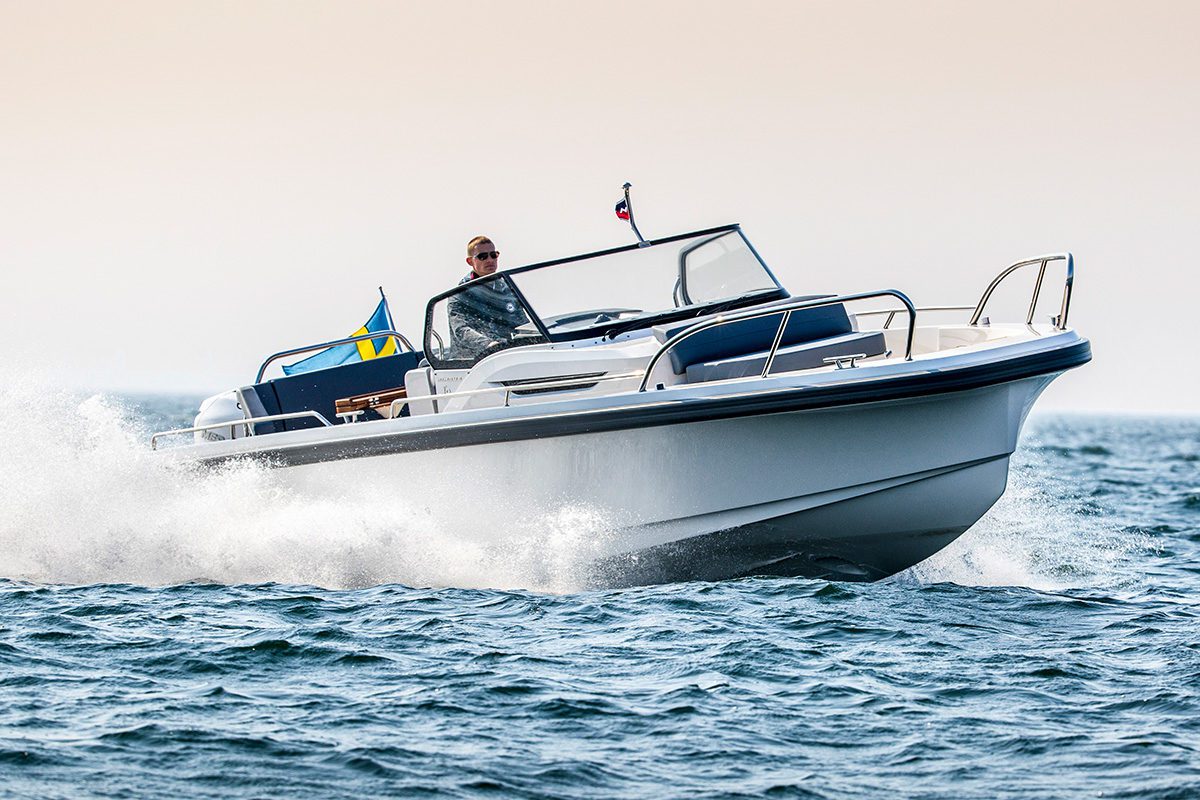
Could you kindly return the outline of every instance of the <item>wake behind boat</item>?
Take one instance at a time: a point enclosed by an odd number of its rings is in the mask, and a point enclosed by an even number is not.
[[[379,491],[414,490],[431,506],[498,506],[515,527],[547,509],[578,503],[605,521],[587,548],[590,581],[604,587],[762,574],[873,581],[899,572],[939,551],[974,524],[1002,494],[1021,427],[1038,394],[1059,374],[1090,361],[1090,344],[1067,325],[1075,265],[1069,252],[1027,258],[1001,271],[975,305],[918,308],[897,289],[838,296],[790,296],[736,224],[501,271],[466,283],[429,300],[419,349],[388,323],[352,337],[277,353],[264,362],[254,382],[206,401],[194,427],[154,434],[152,447],[167,437],[193,433],[194,443],[164,451],[171,458],[214,464],[251,457],[275,468],[296,489],[321,497],[364,482]],[[1036,276],[1026,318],[1000,323],[983,316],[996,286],[1017,271]],[[1050,268],[1065,272],[1061,301],[1048,323],[1034,320]],[[272,364],[316,350],[315,368],[265,379]],[[933,325],[928,318],[963,313],[964,321]]]

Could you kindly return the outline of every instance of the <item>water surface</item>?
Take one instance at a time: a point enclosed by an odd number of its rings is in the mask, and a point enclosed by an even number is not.
[[[194,398],[90,399],[19,426],[2,450],[0,525],[0,797],[660,797],[1182,798],[1200,795],[1200,418],[1034,417],[1017,455],[1009,492],[977,527],[937,557],[893,579],[869,585],[758,578],[585,593],[572,588],[571,545],[593,522],[581,508],[548,509],[535,534],[553,544],[536,571],[520,558],[491,562],[464,530],[400,494],[363,508],[304,503],[249,467],[205,477],[166,471],[145,452],[144,429],[185,422]],[[18,386],[0,404],[23,404]]]

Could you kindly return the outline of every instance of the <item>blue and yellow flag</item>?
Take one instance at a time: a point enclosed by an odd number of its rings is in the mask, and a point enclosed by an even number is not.
[[[292,375],[340,365],[348,363],[392,355],[397,352],[397,341],[394,336],[377,339],[363,340],[353,343],[331,347],[300,361],[282,368],[285,375]],[[358,336],[378,331],[393,330],[390,312],[388,308],[386,296],[384,296],[367,322],[349,336]]]

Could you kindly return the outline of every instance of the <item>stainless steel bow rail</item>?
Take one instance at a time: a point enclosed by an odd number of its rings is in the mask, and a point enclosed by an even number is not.
[[[248,436],[254,436],[254,425],[260,423],[302,418],[316,418],[324,427],[331,427],[332,423],[316,410],[303,411],[226,421],[191,427],[158,432],[151,436],[150,445],[152,450],[157,450],[157,440],[169,436],[200,432],[204,431],[229,428],[232,439],[234,427],[245,426]]]
[[[969,324],[973,326],[977,324],[987,303],[997,286],[1011,274],[1021,268],[1035,264],[1040,265],[1026,319],[1026,325],[1032,323],[1048,263],[1055,261],[1065,261],[1066,272],[1059,315],[1051,319],[1056,329],[1063,331],[1066,327],[1073,284],[1073,255],[1069,252],[1065,252],[1034,257],[1012,264],[1001,272],[986,289],[975,309]]]
[[[760,377],[764,378],[768,376],[792,313],[797,310],[843,304],[849,302],[879,297],[889,296],[897,298],[906,307],[909,317],[909,324],[906,340],[905,361],[911,361],[913,342],[916,324],[916,308],[905,294],[897,290],[889,289],[872,292],[845,295],[829,298],[776,305],[770,307],[718,315],[712,319],[700,321],[677,334],[663,344],[651,359],[645,371],[638,392],[646,391],[650,377],[661,358],[685,340],[705,330],[744,320],[783,315]]]
[[[409,340],[402,334],[393,330],[384,330],[301,347],[278,352],[268,357],[259,368],[255,381],[256,384],[261,382],[268,366],[277,360],[291,356],[325,349],[336,346],[381,338],[394,338],[398,340],[411,352],[415,352],[415,349]]]
[[[1052,262],[1065,260],[1066,270],[1063,295],[1059,314],[1051,319],[1055,328],[1062,331],[1066,328],[1073,285],[1073,255],[1069,252],[1032,257],[1013,264],[1004,269],[989,285],[976,305],[956,306],[936,306],[920,307],[915,310],[922,312],[973,311],[968,324],[974,326],[978,325],[986,305],[996,288],[1012,273],[1024,267],[1039,264],[1039,269],[1026,318],[1026,324],[1032,324],[1043,283],[1047,266]],[[888,314],[882,328],[888,329],[896,314],[901,313],[904,309],[877,309],[859,312],[855,312],[857,317]]]

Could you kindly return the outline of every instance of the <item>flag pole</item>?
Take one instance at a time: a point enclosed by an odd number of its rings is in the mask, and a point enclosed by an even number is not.
[[[390,307],[383,289],[381,285],[378,288],[384,308],[388,326],[390,330],[395,330],[394,322],[390,311]]]
[[[623,186],[626,209],[629,215],[629,223],[635,235],[639,241],[639,247],[646,247],[650,244],[641,234],[635,222],[633,205],[630,194],[631,184],[627,181]]]

